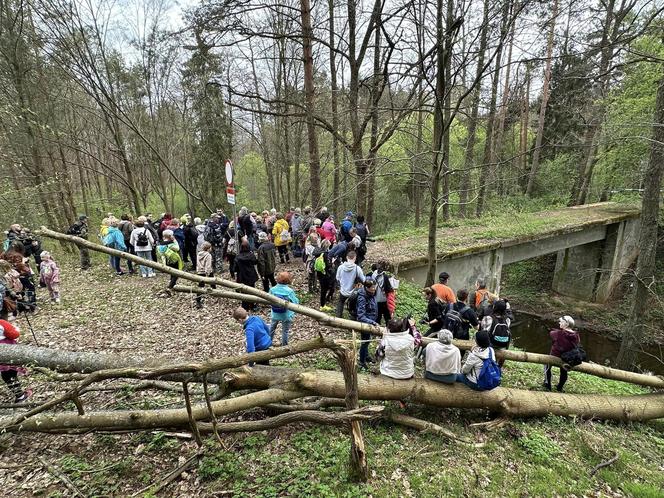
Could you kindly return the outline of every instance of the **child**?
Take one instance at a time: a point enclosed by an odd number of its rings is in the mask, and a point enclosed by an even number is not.
[[[270,333],[270,338],[273,339],[274,334],[279,323],[282,323],[282,333],[281,346],[286,346],[288,343],[288,333],[295,313],[279,305],[272,305]],[[279,298],[292,303],[299,304],[299,301],[293,289],[289,286],[292,282],[292,275],[288,272],[280,272],[277,276],[277,285],[270,289],[269,293]]]
[[[421,342],[421,336],[415,327],[415,322],[409,318],[402,319],[390,319],[387,324],[387,328],[376,352],[377,359],[381,360],[380,365],[380,373],[388,377],[399,380],[412,378],[414,375],[414,352]]]
[[[214,276],[212,254],[212,244],[206,241],[202,244],[201,251],[198,251],[196,265],[196,273],[201,276],[210,277]],[[203,295],[199,294],[196,299],[196,306],[200,309],[203,305]],[[205,283],[200,281],[198,287],[201,288],[205,287]],[[216,289],[216,284],[211,284],[212,289]]]
[[[550,331],[550,336],[552,340],[550,355],[560,357],[565,353],[573,350],[578,347],[580,340],[579,333],[571,329],[575,323],[572,317],[567,315],[559,318],[559,328]],[[552,365],[546,365],[544,370],[545,376],[543,386],[546,390],[551,391],[552,373]],[[568,377],[568,368],[560,368],[560,377],[559,382],[556,388],[558,392],[562,392]]]
[[[0,318],[6,320],[8,319],[13,320],[17,313],[17,301],[21,297],[18,295],[22,292],[23,287],[20,281],[20,274],[12,267],[11,263],[1,258],[0,263],[0,284],[2,303],[2,310],[0,314]]]
[[[264,232],[259,232],[258,238],[259,242],[259,246],[257,252],[257,266],[258,272],[261,277],[264,291],[268,292],[271,284],[273,286],[277,285],[274,274],[276,267],[276,248],[275,244],[269,241],[268,234]]]
[[[157,247],[157,251],[160,257],[162,264],[175,269],[182,270],[184,265],[181,257],[180,256],[180,248],[178,244],[175,240],[174,235],[172,230],[167,229],[162,232],[163,243]],[[174,275],[170,275],[170,279],[168,287],[169,291],[176,285],[178,277]]]
[[[459,348],[452,344],[453,336],[452,332],[446,329],[442,329],[437,333],[438,341],[427,345],[424,351],[425,355],[425,372],[424,377],[431,380],[448,384],[452,384],[456,382],[457,375],[461,370],[461,356]]]
[[[11,365],[0,365],[0,375],[7,386],[15,397],[15,403],[20,403],[24,402],[31,396],[32,392],[30,389],[24,391],[18,379],[18,375],[24,375],[27,371],[22,367],[18,367]],[[0,344],[16,344],[17,340],[20,335],[19,331],[9,322],[0,319]]]
[[[246,345],[246,349],[247,353],[251,353],[266,350],[270,348],[272,344],[269,332],[269,328],[261,318],[257,316],[249,316],[248,311],[241,307],[237,307],[233,313],[233,317],[238,323],[242,324],[245,333]],[[257,363],[263,365],[269,365],[269,360]],[[253,366],[253,362],[249,362],[249,366]]]
[[[42,251],[40,255],[42,261],[40,265],[40,282],[46,285],[50,295],[51,301],[56,303],[60,303],[59,285],[60,281],[60,270],[48,251]]]
[[[456,381],[463,383],[472,389],[479,391],[484,390],[478,384],[478,378],[482,369],[484,364],[484,360],[490,358],[495,361],[495,352],[490,346],[490,337],[488,331],[484,330],[480,330],[475,335],[475,339],[477,346],[472,349],[461,369],[462,373],[458,374]]]

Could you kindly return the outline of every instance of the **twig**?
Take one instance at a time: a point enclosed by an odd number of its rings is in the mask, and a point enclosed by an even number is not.
[[[188,383],[183,381],[183,393],[190,425],[196,442],[199,448],[203,447],[203,443],[201,438],[196,420],[194,419],[191,404],[188,388]],[[212,412],[211,406],[208,404],[208,409]]]
[[[69,478],[62,473],[54,466],[41,457],[38,457],[39,460],[46,469],[51,474],[64,484],[74,495],[79,496],[84,498],[85,496],[74,484]]]
[[[142,489],[131,495],[132,498],[141,495],[147,491],[149,491],[154,495],[155,495],[178,478],[183,473],[191,467],[202,456],[203,452],[199,449],[196,453],[182,464],[172,471],[159,481],[159,484],[152,484]]]
[[[618,453],[614,453],[614,456],[610,458],[610,459],[603,462],[602,462],[596,466],[590,471],[589,476],[592,477],[601,469],[609,466],[616,462],[619,458],[619,457]]]
[[[204,395],[206,403],[212,422],[213,430],[216,437],[218,441],[223,447],[223,443],[219,434],[217,427],[217,418],[212,407],[208,389],[207,374],[203,374],[203,380],[202,378],[203,384]]]

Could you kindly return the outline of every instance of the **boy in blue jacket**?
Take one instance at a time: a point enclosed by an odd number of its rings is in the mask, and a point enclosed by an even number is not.
[[[270,348],[272,344],[270,336],[270,330],[267,324],[258,316],[250,316],[244,308],[238,307],[233,313],[233,318],[242,325],[245,333],[247,353],[251,353],[266,350]],[[269,360],[262,362],[257,362],[258,364],[269,365]],[[249,362],[249,366],[253,366],[253,362]]]
[[[281,346],[286,346],[288,343],[288,335],[295,313],[285,308],[278,305],[271,305],[271,312],[270,338],[272,339],[279,323],[282,323],[282,333]],[[293,289],[289,286],[292,282],[292,275],[288,272],[280,272],[276,277],[277,285],[268,290],[270,294],[292,303],[299,304],[299,301]]]

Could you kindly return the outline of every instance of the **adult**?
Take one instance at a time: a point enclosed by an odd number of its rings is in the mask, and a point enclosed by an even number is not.
[[[479,319],[481,319],[485,316],[490,313],[491,307],[496,300],[498,300],[498,296],[489,292],[486,285],[486,281],[481,278],[476,280],[475,286],[475,290],[469,294],[468,303],[476,313]]]
[[[457,374],[461,373],[461,354],[459,348],[452,344],[453,336],[452,332],[446,329],[442,329],[437,334],[438,341],[427,345],[424,351],[425,357],[425,370],[424,377],[427,379],[447,384],[452,384],[456,382]]]
[[[271,285],[276,287],[277,283],[275,278],[276,264],[276,246],[269,239],[267,234],[263,232],[259,232],[259,247],[257,251],[257,264],[258,272],[262,280],[263,288],[265,292],[269,291]]]
[[[36,290],[33,278],[33,272],[29,265],[25,256],[25,247],[19,240],[15,240],[1,258],[7,261],[18,274],[18,278],[22,288],[23,297],[22,302],[19,303],[18,310],[33,311],[36,309]]]
[[[125,245],[127,248],[125,252],[131,254],[135,254],[134,248],[131,244],[130,240],[131,234],[135,227],[132,219],[131,214],[125,213],[121,215],[121,220],[118,225],[118,228],[122,233]],[[133,264],[131,260],[127,260],[127,266],[130,274],[133,274],[134,272]]]
[[[85,215],[80,215],[77,221],[72,224],[67,231],[67,234],[87,240],[88,238],[88,217]],[[78,246],[80,257],[80,264],[81,270],[86,270],[91,267],[89,250],[86,247]]]
[[[376,288],[374,280],[366,279],[358,292],[357,297],[356,316],[354,317],[356,321],[370,325],[377,326],[377,304],[375,298]],[[359,364],[360,368],[367,369],[367,361],[371,361],[369,357],[369,341],[372,335],[366,332],[361,332],[361,337],[362,343],[359,352]]]
[[[457,293],[457,299],[455,303],[449,306],[444,321],[445,327],[452,332],[455,339],[469,340],[469,327],[478,328],[479,321],[475,313],[470,306],[467,305],[468,293],[465,289],[460,289]]]
[[[126,252],[127,250],[122,233],[118,228],[118,221],[115,219],[111,219],[109,223],[108,229],[106,234],[103,238],[103,244],[107,247],[121,251]],[[122,270],[119,256],[111,255],[110,258],[111,265],[117,276],[125,275],[123,270]]]
[[[223,225],[228,226],[229,222],[229,220],[224,211],[222,208],[217,208],[216,211],[216,215],[219,219],[220,223]]]
[[[227,226],[224,225],[221,218],[218,214],[213,214],[207,224],[204,234],[204,239],[211,244],[212,248],[213,265],[215,273],[219,273],[223,272],[224,246],[227,233]]]
[[[185,243],[185,236],[184,231],[179,219],[173,218],[169,224],[168,229],[172,231],[175,239],[180,247],[180,251],[181,257],[183,252]]]
[[[254,236],[255,228],[254,223],[249,213],[247,208],[243,206],[240,210],[238,214],[238,224],[237,228],[241,231],[237,232],[240,236],[246,238],[250,249],[253,251],[255,247],[255,241]]]
[[[356,252],[350,251],[346,256],[346,261],[337,268],[336,275],[336,280],[339,286],[339,299],[337,303],[336,314],[337,317],[342,317],[345,304],[353,291],[356,285],[365,281],[365,276],[361,268],[356,263]],[[375,288],[373,292],[375,293]]]
[[[163,235],[163,231],[167,229],[170,224],[172,219],[173,219],[173,215],[170,213],[164,213],[162,217],[161,216],[161,221],[158,230],[158,238],[161,239]]]
[[[480,330],[475,335],[476,346],[472,348],[461,368],[461,373],[457,375],[457,382],[463,383],[474,390],[482,390],[478,385],[478,378],[481,372],[485,360],[491,358],[495,360],[495,353],[490,344],[490,338],[486,330]]]
[[[321,311],[331,311],[334,309],[326,304],[333,301],[335,287],[335,283],[333,269],[333,265],[329,254],[330,242],[324,239],[319,248],[315,248],[312,253],[313,265],[313,269],[320,286],[320,307]]]
[[[352,239],[350,232],[351,228],[353,228],[353,222],[352,220],[354,215],[352,211],[348,211],[345,216],[341,223],[340,228],[340,240],[344,240],[349,243]]]
[[[196,227],[195,223],[190,214],[186,214],[183,216],[184,222],[183,228],[184,234],[184,245],[183,258],[185,261],[189,260],[192,266],[192,270],[196,272],[197,262],[197,251],[198,237],[199,233]]]
[[[134,230],[130,233],[130,242],[134,248],[137,256],[148,261],[153,261],[152,256],[152,252],[156,242],[151,230],[149,228],[149,224],[145,216],[139,216],[136,221]],[[154,269],[140,264],[139,268],[142,278],[151,278],[155,276]]]
[[[448,308],[448,304],[441,300],[433,289],[428,287],[423,290],[425,298],[427,302],[427,316],[420,323],[425,324],[429,326],[429,331],[424,335],[431,336],[438,333],[443,328],[445,316]]]
[[[432,285],[431,287],[436,293],[439,298],[443,301],[449,304],[454,304],[456,301],[456,297],[454,292],[451,287],[447,286],[450,276],[447,272],[444,271],[439,274],[439,283]]]
[[[233,310],[233,318],[242,325],[245,336],[247,353],[252,353],[266,350],[270,348],[272,344],[270,337],[268,325],[258,316],[250,316],[246,309],[240,307]],[[269,359],[256,364],[269,365]],[[253,366],[253,362],[249,362],[249,366]]]
[[[285,215],[285,219],[290,226],[291,220],[295,212],[295,207],[293,207],[291,206],[288,211]]]
[[[480,328],[488,333],[492,347],[497,350],[508,349],[511,341],[511,323],[513,316],[508,301],[500,299],[493,303],[490,314],[484,317],[481,322]],[[502,357],[497,363],[502,367],[505,360]]]
[[[290,257],[288,249],[291,237],[288,224],[284,218],[282,213],[276,213],[276,220],[273,225],[272,230],[273,239],[278,251],[279,257],[282,264],[290,261]]]
[[[363,247],[363,242],[361,238],[357,233],[356,229],[354,227],[350,229],[349,234],[350,240],[349,245],[352,245],[358,256],[357,262],[361,266],[364,260],[364,256],[366,253],[366,246]]]
[[[236,278],[235,260],[238,253],[238,240],[235,226],[235,222],[231,221],[224,237],[223,256],[227,261],[229,265],[229,272],[232,280]]]
[[[158,229],[160,223],[154,222],[152,220],[152,214],[149,213],[145,215],[146,221],[144,227],[148,229],[151,233],[155,242],[152,248],[151,257],[153,261],[157,261],[156,244],[159,240]]]
[[[331,259],[337,267],[346,260],[346,256],[349,250],[349,243],[343,240],[331,247],[329,255]],[[325,238],[324,240],[331,244],[331,242],[329,239]]]
[[[323,237],[328,240],[333,244],[336,242],[337,236],[337,229],[334,222],[334,217],[328,216],[322,224]]]
[[[303,237],[304,233],[302,229],[303,225],[302,226],[303,219],[300,208],[296,207],[289,221],[290,226],[292,234],[292,240],[291,249],[295,258],[300,257],[303,249],[304,245]]]
[[[376,269],[372,273],[370,278],[376,282],[376,288],[377,316],[377,322],[380,323],[383,319],[386,326],[392,318],[392,314],[391,314],[387,304],[389,293],[393,292],[393,291],[390,281],[390,275],[386,272],[387,262],[383,261],[379,261],[376,265]]]
[[[315,216],[315,218],[322,220],[320,221],[325,221],[329,216],[328,208],[324,206],[323,206],[320,211]]]
[[[550,331],[550,336],[552,340],[550,355],[560,358],[563,354],[578,348],[580,341],[580,337],[578,332],[573,330],[575,323],[571,316],[565,315],[559,319],[559,327]],[[552,365],[546,364],[544,370],[544,381],[543,386],[546,390],[551,391],[552,381]],[[561,393],[568,378],[568,369],[564,365],[560,369],[560,375],[556,390]]]
[[[258,261],[255,255],[250,249],[249,243],[244,237],[241,242],[239,253],[235,259],[236,279],[237,283],[243,284],[254,288],[259,276],[256,271],[256,267]],[[242,307],[246,310],[250,310],[256,308],[255,304],[246,301],[242,301]]]

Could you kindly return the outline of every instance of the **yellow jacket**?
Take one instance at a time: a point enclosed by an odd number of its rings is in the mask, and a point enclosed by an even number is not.
[[[285,230],[288,231],[289,227],[288,222],[284,219],[280,219],[275,222],[272,232],[275,245],[278,246],[282,246],[288,244],[289,240],[284,241],[281,237],[281,233]]]

